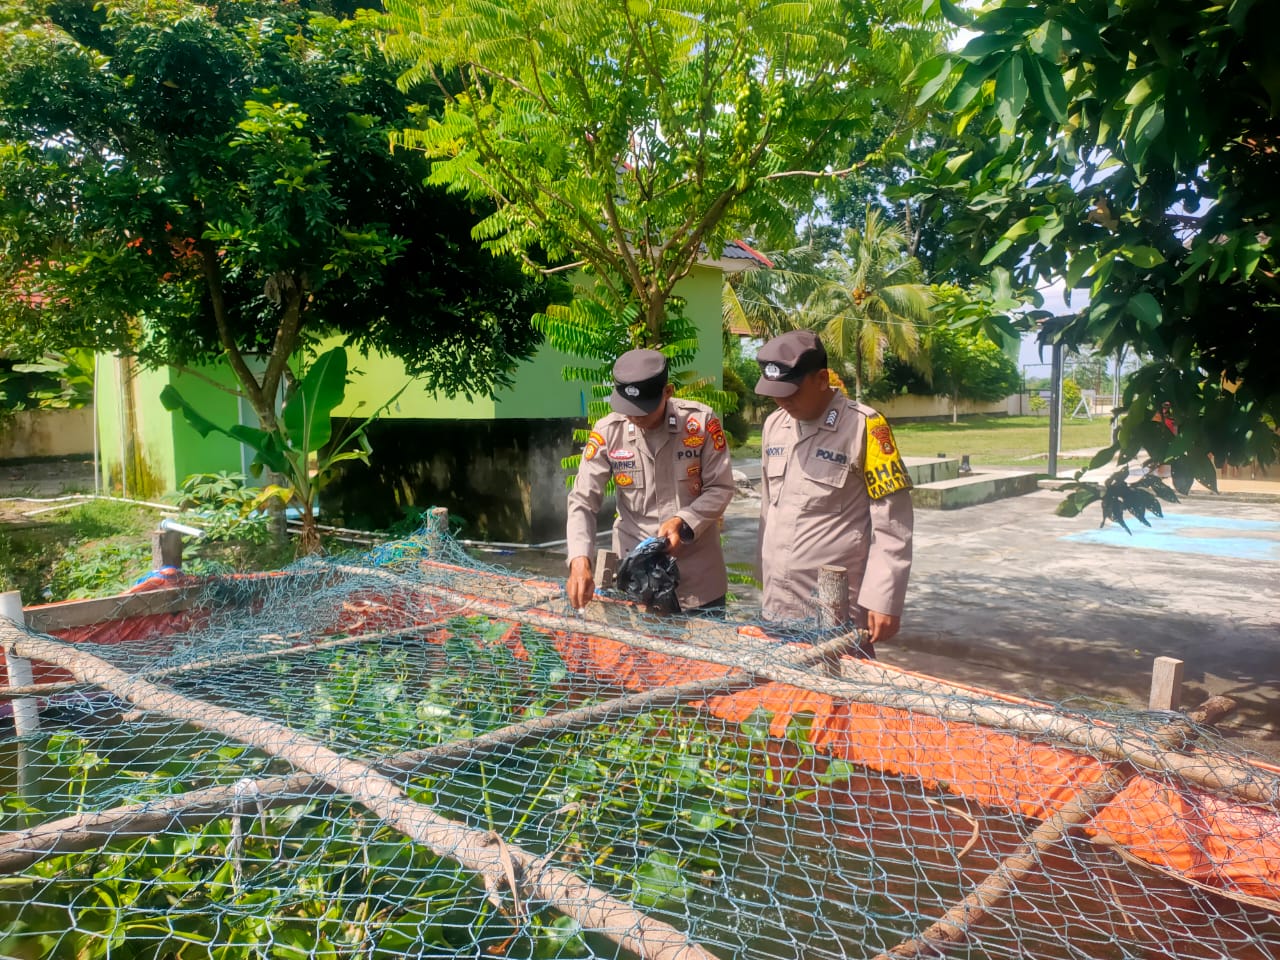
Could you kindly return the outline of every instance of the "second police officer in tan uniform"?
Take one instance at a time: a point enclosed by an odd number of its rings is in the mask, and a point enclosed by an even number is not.
[[[830,386],[826,350],[812,331],[790,331],[767,342],[756,355],[762,372],[755,392],[775,399],[781,409],[770,415],[763,426],[760,549],[764,616],[771,621],[813,618],[819,570],[826,564],[847,568],[851,602],[874,642],[892,637],[899,629],[911,563],[913,515],[909,480],[888,424],[875,409],[853,401]]]
[[[727,575],[720,542],[719,521],[735,493],[728,446],[722,427],[712,410],[704,404],[674,397],[665,356],[654,350],[632,350],[619,357],[613,369],[615,386],[609,400],[614,411],[595,423],[585,446],[575,483],[568,497],[567,546],[570,568],[567,590],[571,606],[580,609],[592,598],[594,587],[592,564],[599,509],[610,476],[616,487],[617,509],[612,550],[621,557],[650,535],[667,538],[679,569],[678,596],[682,612],[722,609],[727,591]]]

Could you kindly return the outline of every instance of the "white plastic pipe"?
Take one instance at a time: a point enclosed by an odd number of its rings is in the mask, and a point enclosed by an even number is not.
[[[166,517],[159,522],[159,529],[163,531],[170,531],[198,539],[203,538],[205,532],[203,529],[188,525]]]

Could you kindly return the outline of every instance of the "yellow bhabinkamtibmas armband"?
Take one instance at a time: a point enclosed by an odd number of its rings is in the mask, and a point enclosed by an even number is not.
[[[877,414],[866,419],[866,453],[864,463],[864,477],[869,497],[873,499],[881,499],[897,491],[911,488],[911,482],[897,448],[891,429],[883,415]]]

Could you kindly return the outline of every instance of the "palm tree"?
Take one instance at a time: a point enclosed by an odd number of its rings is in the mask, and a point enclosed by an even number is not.
[[[794,325],[818,330],[831,357],[845,362],[853,375],[855,397],[861,397],[865,385],[880,373],[886,356],[894,355],[929,376],[927,353],[920,332],[929,325],[933,297],[929,286],[922,282],[922,267],[908,252],[908,238],[898,226],[884,222],[879,209],[868,206],[864,228],[846,230],[843,247],[830,253],[821,267],[827,281],[815,287],[803,305]]]
[[[770,251],[767,256],[774,266],[767,269],[754,269],[726,276],[722,294],[722,319],[726,330],[749,330],[759,337],[770,338],[796,327],[795,319],[816,288],[827,282],[827,278],[821,274],[822,250],[812,245],[803,245],[784,251]]]
[[[778,266],[774,269],[749,271],[726,283],[722,300],[723,318],[728,328],[745,327],[768,338],[790,329],[809,328],[820,332],[832,359],[852,372],[855,398],[861,396],[865,384],[879,374],[886,356],[895,355],[929,376],[928,353],[920,331],[930,323],[933,298],[918,261],[908,253],[908,239],[901,229],[885,222],[877,209],[868,206],[864,228],[846,230],[841,247],[825,253],[811,244],[768,255]]]

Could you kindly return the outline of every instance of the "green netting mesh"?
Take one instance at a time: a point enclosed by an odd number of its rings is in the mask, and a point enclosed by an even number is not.
[[[561,584],[481,567],[450,542],[423,536],[353,559],[301,563],[280,576],[210,580],[181,590],[137,595],[78,618],[44,612],[45,632],[0,626],[8,656],[33,660],[41,692],[8,691],[23,718],[38,704],[39,726],[5,734],[0,852],[0,954],[16,957],[223,958],[522,957],[803,958],[948,955],[990,958],[1264,958],[1280,956],[1280,771],[1240,754],[1205,728],[1166,714],[1101,713],[994,697],[840,655],[852,638],[817,632],[776,637],[766,625],[645,617],[623,604],[601,604],[584,620],[566,609]]]

